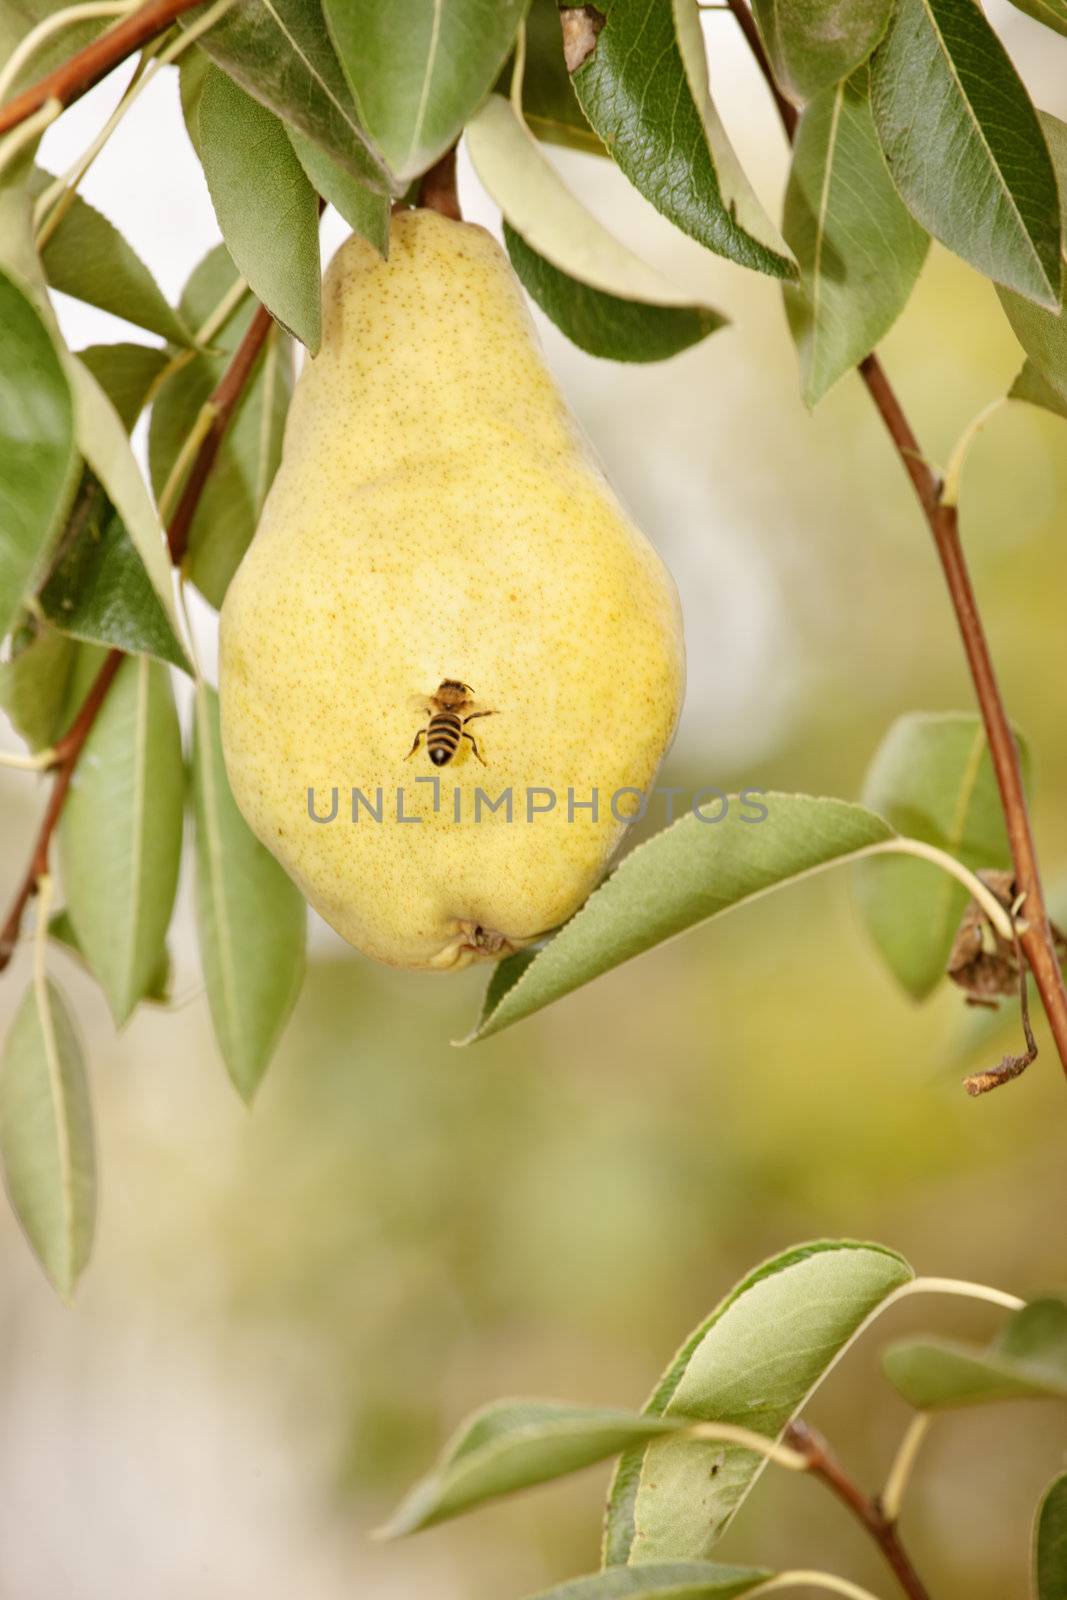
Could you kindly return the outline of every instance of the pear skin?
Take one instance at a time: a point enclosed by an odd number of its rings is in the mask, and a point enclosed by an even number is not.
[[[605,481],[545,365],[520,288],[503,251],[484,229],[411,209],[393,217],[388,262],[355,235],[338,250],[325,279],[323,345],[300,375],[288,418],[282,458],[255,537],[229,589],[220,621],[220,689],[224,754],[234,796],[249,824],[329,924],[358,949],[386,963],[410,969],[454,969],[522,947],[565,921],[587,899],[650,785],[676,726],[685,677],[680,614],[673,579]],[[473,709],[493,712],[470,723],[448,763],[434,766],[424,737],[408,756],[445,679],[469,685]]]

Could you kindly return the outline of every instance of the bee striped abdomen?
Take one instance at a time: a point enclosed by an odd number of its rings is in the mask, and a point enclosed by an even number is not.
[[[462,729],[460,717],[452,711],[435,712],[427,726],[426,744],[431,762],[436,766],[443,766],[451,760],[458,747]]]

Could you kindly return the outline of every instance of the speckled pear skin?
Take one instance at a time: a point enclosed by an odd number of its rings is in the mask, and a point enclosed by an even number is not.
[[[289,413],[282,459],[253,542],[230,588],[220,620],[220,688],[224,753],[233,792],[244,817],[326,920],[356,948],[386,963],[412,969],[455,968],[520,947],[569,918],[596,885],[626,825],[612,816],[611,796],[622,788],[648,790],[675,728],[685,679],[680,617],[674,584],[651,545],[624,512],[598,469],[545,366],[521,292],[503,251],[483,229],[415,209],[393,218],[388,263],[356,236],[338,250],[324,282],[324,329],[320,354],[304,366]],[[406,761],[415,733],[429,719],[425,701],[449,677],[472,685],[478,706],[496,714],[471,723],[485,766],[464,741],[450,765],[434,768],[423,745]],[[351,819],[353,786],[374,802],[381,787],[384,820]],[[510,786],[514,806],[473,819],[476,788],[495,800]],[[556,809],[527,821],[527,790],[553,790]],[[338,789],[338,816],[326,824],[309,818],[308,789],[324,817]],[[599,819],[566,803],[586,801],[599,790]],[[616,807],[624,818],[637,799],[623,795]],[[396,821],[398,787],[405,815],[419,822]]]

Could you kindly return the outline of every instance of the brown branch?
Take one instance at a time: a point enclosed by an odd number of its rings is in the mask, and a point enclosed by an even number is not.
[[[419,183],[418,202],[420,207],[434,210],[454,221],[462,220],[458,197],[456,177],[456,147],[452,146],[423,176]]]
[[[1036,982],[1062,1065],[1067,1073],[1067,994],[1051,931],[1023,783],[1019,755],[1004,705],[960,539],[957,507],[941,503],[941,480],[928,463],[877,355],[872,352],[857,368],[895,446],[926,517],[943,570],[984,725],[1007,828],[1017,888],[1025,897],[1020,942]],[[795,136],[797,111],[778,93],[746,0],[729,0],[729,5],[767,78],[788,136]]]
[[[53,784],[28,865],[0,933],[0,972],[8,965],[18,942],[23,916],[41,877],[48,872],[51,841],[63,810],[77,762],[126,652],[114,647],[109,651],[72,724],[55,747],[52,765]],[[209,402],[216,412],[211,428],[199,447],[167,534],[172,560],[179,566],[187,545],[189,529],[232,416],[272,324],[270,314],[260,305]]]
[[[793,1421],[786,1429],[783,1441],[806,1457],[809,1472],[826,1484],[860,1522],[874,1540],[909,1600],[929,1600],[928,1592],[915,1570],[900,1540],[895,1522],[886,1517],[877,1498],[867,1496],[847,1474],[830,1451],[824,1439],[803,1421]]]
[[[169,28],[178,16],[202,4],[205,0],[147,0],[144,5],[0,108],[0,135],[17,126],[51,99],[58,99],[65,108],[90,89],[122,61]]]

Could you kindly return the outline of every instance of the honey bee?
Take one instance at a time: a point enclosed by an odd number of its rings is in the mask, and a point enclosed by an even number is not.
[[[415,739],[406,759],[414,755],[424,737],[431,762],[437,767],[442,767],[452,761],[462,738],[469,741],[476,757],[485,765],[474,736],[465,731],[466,724],[477,718],[496,714],[491,710],[472,711],[466,716],[461,714],[475,704],[472,687],[457,680],[443,680],[435,693],[422,703],[431,714],[429,722],[417,732]]]

